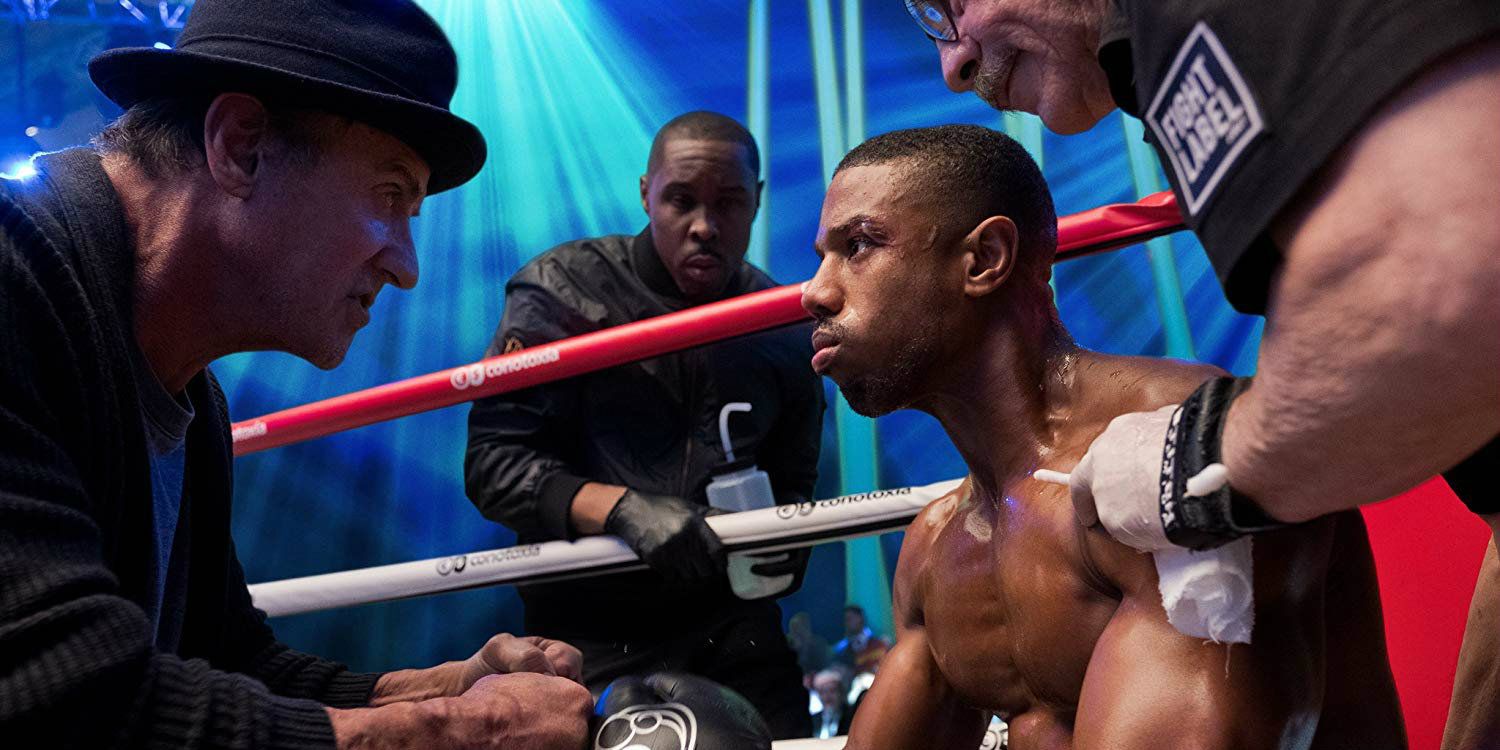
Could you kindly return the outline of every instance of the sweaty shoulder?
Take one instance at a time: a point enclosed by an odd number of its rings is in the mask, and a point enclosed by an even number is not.
[[[921,592],[929,552],[935,540],[960,506],[968,500],[970,491],[970,480],[966,478],[958,487],[928,504],[906,528],[893,585],[893,603],[898,617],[906,622],[897,624],[913,624],[912,619],[920,620]]]
[[[1132,412],[1151,411],[1181,402],[1206,380],[1228,374],[1221,369],[1212,365],[1162,358],[1111,355],[1089,352],[1079,363],[1079,378],[1087,384],[1083,390],[1089,400],[1086,434],[1081,434],[1079,454],[1115,417]],[[1091,575],[1122,591],[1154,591],[1156,572],[1150,556],[1140,554],[1113,539],[1097,527],[1081,531],[1079,538],[1079,553]]]
[[[1229,374],[1216,366],[1173,359],[1114,355],[1091,353],[1079,366],[1091,370],[1090,375],[1105,387],[1091,390],[1109,401],[1101,406],[1113,416],[1138,411],[1147,411],[1183,401],[1201,384],[1208,379]]]

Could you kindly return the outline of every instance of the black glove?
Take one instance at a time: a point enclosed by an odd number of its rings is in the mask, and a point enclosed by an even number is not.
[[[641,676],[623,676],[607,686],[595,708],[596,726],[593,750],[619,750],[626,748],[648,750],[770,750],[772,743],[770,731],[754,707],[741,695],[708,679],[683,673],[662,672]]]
[[[653,495],[627,490],[605,519],[604,529],[627,543],[647,565],[674,583],[701,584],[725,574],[726,558],[721,541],[703,519],[709,509],[673,496]]]

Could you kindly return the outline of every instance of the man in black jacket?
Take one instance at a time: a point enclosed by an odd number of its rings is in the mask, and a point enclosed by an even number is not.
[[[486,516],[512,527],[523,543],[606,533],[621,536],[651,567],[652,571],[522,588],[528,630],[554,633],[578,645],[585,654],[585,682],[595,690],[626,673],[666,669],[699,673],[741,692],[760,710],[777,738],[807,736],[807,699],[795,658],[781,634],[779,608],[772,600],[740,601],[726,583],[723,545],[705,521],[707,482],[725,460],[718,429],[721,410],[730,403],[747,402],[752,410],[729,418],[735,456],[751,456],[769,475],[777,504],[809,499],[816,476],[823,405],[821,383],[811,370],[808,331],[800,327],[745,337],[524,391],[476,401],[471,412],[465,480],[469,497]],[[651,226],[641,233],[579,240],[553,248],[523,267],[507,284],[504,315],[488,353],[493,355],[631,322],[770,287],[770,277],[743,261],[759,199],[759,157],[755,141],[741,125],[720,114],[694,111],[670,122],[656,135],[639,192]],[[795,555],[781,564],[760,564],[757,574],[800,578],[807,556]]]
[[[25,747],[316,748],[385,746],[579,748],[586,736],[590,697],[580,684],[578,650],[560,642],[498,635],[469,659],[424,669],[364,675],[280,644],[251,602],[230,535],[231,443],[225,398],[206,366],[220,355],[254,349],[288,350],[326,368],[339,363],[382,285],[413,286],[417,267],[408,224],[424,194],[453,188],[475,175],[485,158],[481,134],[447,109],[456,81],[456,58],[438,26],[412,3],[326,0],[199,0],[175,50],[134,49],[109,51],[90,63],[95,83],[128,111],[89,148],[38,157],[35,177],[0,181],[0,558],[0,746]]]

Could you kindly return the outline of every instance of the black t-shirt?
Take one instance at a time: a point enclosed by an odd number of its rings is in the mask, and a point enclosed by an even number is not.
[[[1119,107],[1145,121],[1147,141],[1155,148],[1192,229],[1199,235],[1233,307],[1245,313],[1264,313],[1272,276],[1281,256],[1265,234],[1271,222],[1342,143],[1349,139],[1382,101],[1442,54],[1500,31],[1500,0],[1341,0],[1332,3],[1303,0],[1113,0],[1098,54]]]
[[[1201,239],[1230,302],[1242,312],[1263,314],[1281,254],[1266,234],[1273,219],[1340,146],[1356,133],[1375,108],[1409,79],[1445,53],[1500,32],[1500,0],[1341,0],[1329,3],[1306,0],[1113,0],[1101,34],[1099,58],[1118,106],[1146,122],[1146,139],[1156,149],[1188,222]],[[1443,474],[1460,498],[1477,514],[1500,513],[1500,485],[1494,468],[1500,449],[1499,438]]]

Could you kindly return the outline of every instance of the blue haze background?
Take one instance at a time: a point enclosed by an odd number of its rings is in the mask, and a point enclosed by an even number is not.
[[[746,118],[747,4],[742,0],[419,0],[449,33],[460,57],[460,86],[452,107],[481,126],[490,143],[490,161],[472,184],[429,199],[415,225],[422,279],[413,292],[386,291],[341,368],[325,373],[289,356],[271,353],[236,355],[215,364],[237,420],[480,358],[502,310],[502,283],[526,260],[558,243],[586,235],[636,232],[646,223],[635,189],[651,136],[668,119],[689,109],[711,109]],[[463,496],[462,476],[466,404],[241,458],[236,461],[235,537],[250,582],[264,581],[509,545],[511,532],[483,520]],[[521,630],[520,603],[512,589],[502,587],[277,619],[277,633],[295,647],[347,661],[360,670],[380,670],[464,658],[495,632]],[[797,0],[770,1],[770,124],[767,211],[771,247],[768,271],[784,284],[804,280],[816,270],[811,245],[823,189],[807,3]],[[912,24],[898,0],[866,0],[862,17],[868,133],[958,121],[1000,128],[1001,117],[972,96],[953,96],[943,85],[934,48]],[[1162,325],[1145,250],[1137,247],[1058,265],[1055,275],[1061,316],[1082,345],[1116,353],[1159,355],[1164,351]],[[1043,136],[1044,165],[1061,215],[1135,197],[1118,113],[1079,137]],[[1180,233],[1171,240],[1198,358],[1240,373],[1253,371],[1261,321],[1230,311],[1194,238]],[[887,487],[926,483],[963,475],[963,465],[936,423],[922,414],[899,413],[878,420],[880,484]],[[806,609],[822,636],[837,641],[846,577],[839,545],[819,547],[803,590],[782,602],[786,614]],[[75,75],[94,48],[141,41],[113,31],[82,38],[75,32],[26,31],[35,56],[66,46],[51,62],[70,72],[68,100],[109,117],[107,106]],[[820,498],[837,493],[836,441],[831,410],[826,419]],[[887,567],[894,567],[899,534],[884,539]]]

